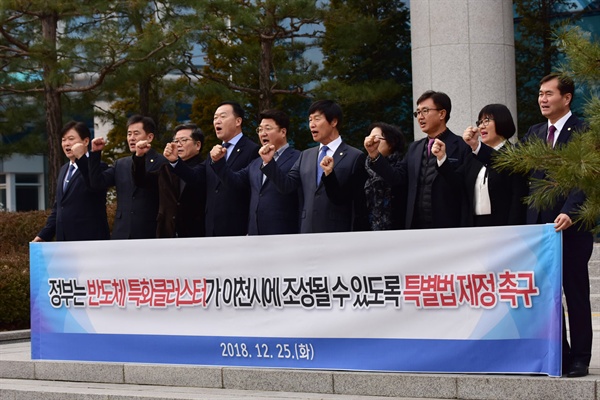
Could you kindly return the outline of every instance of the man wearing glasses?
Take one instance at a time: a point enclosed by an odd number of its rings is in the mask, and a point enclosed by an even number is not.
[[[243,191],[250,189],[250,200],[248,230],[249,235],[294,234],[299,232],[299,194],[297,190],[287,193],[280,192],[274,184],[262,173],[262,159],[258,158],[252,161],[248,166],[237,172],[233,171],[224,160],[225,150],[221,145],[217,145],[209,152],[212,160],[211,166],[225,186]],[[289,146],[287,140],[287,132],[289,128],[289,118],[284,112],[277,110],[267,110],[260,113],[260,124],[257,131],[261,145],[274,145],[275,152],[274,159],[282,172],[287,174],[298,158],[301,152]]]
[[[378,153],[379,138],[370,136],[365,138],[364,145],[369,157],[371,169],[391,185],[404,187],[407,194],[406,229],[446,228],[462,226],[461,214],[463,198],[463,190],[462,179],[457,171],[471,151],[461,138],[450,131],[446,125],[450,117],[451,107],[451,99],[443,92],[427,91],[421,95],[417,101],[417,110],[413,113],[421,129],[428,136],[411,144],[402,162],[395,169]],[[439,161],[436,156],[443,142],[447,154]],[[441,175],[437,168],[446,168],[449,172]]]
[[[172,167],[167,163],[163,164],[157,171],[146,174],[145,157],[150,148],[150,142],[141,141],[136,144],[136,156],[133,163],[133,170],[134,180],[137,186],[144,186],[149,179],[157,180],[159,201],[156,232],[156,237],[161,238],[186,237],[200,237],[205,235],[204,219],[206,196],[206,185],[195,183],[187,184],[174,173]],[[172,142],[167,145],[176,156],[191,169],[197,168],[204,169],[200,152],[204,142],[204,133],[194,124],[184,124],[176,127]]]

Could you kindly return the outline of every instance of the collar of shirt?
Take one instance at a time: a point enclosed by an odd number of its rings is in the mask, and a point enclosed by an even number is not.
[[[556,143],[557,140],[559,135],[567,120],[571,117],[572,113],[570,110],[569,112],[558,120],[553,124],[551,124],[549,120],[548,121],[547,129],[548,127],[549,129],[550,125],[554,125],[556,128],[555,137],[554,142]]]
[[[503,141],[496,146],[495,145],[494,150],[498,150],[502,148],[505,145],[506,141],[506,140]]]
[[[289,147],[289,143],[286,142],[283,146],[276,150],[274,156],[274,160],[277,161],[277,160],[285,150]]]
[[[327,154],[329,156],[333,156],[333,155],[341,144],[342,140],[341,136],[338,136],[338,137],[326,145],[328,147]],[[319,147],[319,152],[322,147],[324,147],[322,143]]]
[[[234,149],[234,148],[241,138],[243,134],[241,131],[227,142],[231,144],[227,149],[227,153],[226,158],[230,158],[229,157],[232,153]]]

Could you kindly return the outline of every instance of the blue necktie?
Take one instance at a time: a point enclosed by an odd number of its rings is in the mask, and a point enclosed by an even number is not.
[[[223,142],[222,144],[222,148],[223,147],[227,150],[231,145],[231,143],[227,142]],[[225,157],[227,161],[228,157],[229,153],[227,152],[225,156]]]
[[[323,146],[320,150],[317,163],[317,187],[320,185],[321,179],[323,173],[323,169],[321,168],[320,164],[322,160],[325,156],[327,154],[328,148],[327,146]]]
[[[63,183],[63,192],[65,192],[67,187],[68,187],[69,181],[71,178],[75,170],[75,168],[74,164],[70,164],[65,180]]]

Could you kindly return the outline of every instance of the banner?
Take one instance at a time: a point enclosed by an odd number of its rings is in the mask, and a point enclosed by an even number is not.
[[[550,224],[525,226],[209,238],[31,243],[31,331],[32,359],[47,359],[230,366],[416,372],[561,374],[561,237]]]

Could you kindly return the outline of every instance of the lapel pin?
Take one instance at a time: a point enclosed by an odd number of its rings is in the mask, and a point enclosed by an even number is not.
[[[566,130],[571,131],[571,127],[570,127]]]
[[[342,156],[343,156],[343,152],[340,152],[339,155]]]
[[[237,152],[241,151],[239,150],[241,149],[237,149]]]
[[[150,159],[151,164],[153,162],[155,161],[152,159]]]

